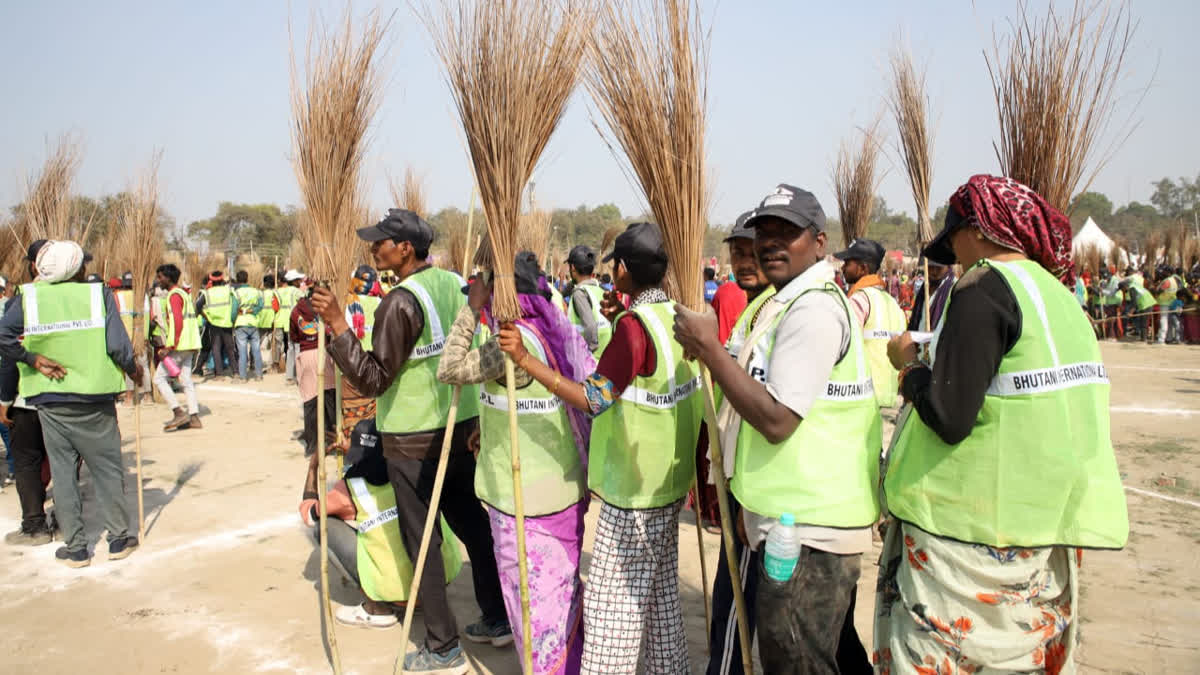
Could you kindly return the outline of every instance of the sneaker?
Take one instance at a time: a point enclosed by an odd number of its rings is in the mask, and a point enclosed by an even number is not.
[[[463,635],[469,640],[476,643],[488,643],[495,647],[506,647],[514,642],[511,628],[507,619],[493,621],[481,620],[473,624],[468,625],[464,630]]]
[[[22,527],[5,535],[5,543],[9,545],[18,546],[37,546],[50,543],[53,539],[53,535],[49,527],[43,525],[42,527],[29,529]]]
[[[81,568],[89,565],[91,559],[86,549],[75,551],[69,550],[64,546],[57,549],[55,553],[56,560],[69,567],[76,568]]]
[[[405,655],[403,669],[410,673],[421,673],[429,675],[462,675],[468,672],[471,667],[463,654],[460,646],[456,646],[442,656],[429,650],[423,646],[418,651]]]
[[[335,619],[340,625],[378,629],[390,629],[399,625],[401,621],[392,613],[379,615],[369,613],[363,604],[338,607],[334,614]]]
[[[126,558],[130,555],[138,548],[139,544],[138,538],[133,536],[127,536],[122,539],[117,539],[109,543],[109,551],[108,560],[120,560]]]

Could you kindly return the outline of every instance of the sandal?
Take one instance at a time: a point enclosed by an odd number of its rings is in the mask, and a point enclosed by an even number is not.
[[[377,615],[368,613],[363,604],[353,606],[344,606],[338,607],[334,614],[337,623],[347,626],[368,628],[384,630],[392,628],[400,624],[400,620],[392,613]]]

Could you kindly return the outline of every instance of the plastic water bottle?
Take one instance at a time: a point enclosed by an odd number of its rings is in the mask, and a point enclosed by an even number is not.
[[[179,376],[181,372],[181,368],[177,364],[174,359],[169,356],[163,356],[162,362],[169,376],[174,378]]]
[[[800,547],[794,537],[794,516],[790,513],[783,513],[778,522],[769,532],[766,541],[764,563],[766,573],[772,580],[783,583],[790,580],[797,563],[800,552]]]

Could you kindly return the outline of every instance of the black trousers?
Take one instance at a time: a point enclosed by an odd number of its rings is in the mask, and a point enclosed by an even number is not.
[[[455,426],[439,510],[449,527],[465,546],[469,557],[475,596],[485,621],[508,621],[496,565],[489,519],[474,491],[475,458],[467,448],[467,439],[477,425],[475,419]],[[400,531],[409,557],[416,564],[432,493],[438,459],[436,453],[424,459],[411,459],[391,454],[387,456],[388,475],[395,493]],[[426,628],[425,647],[436,653],[444,653],[458,645],[458,624],[447,598],[444,564],[440,551],[442,540],[440,528],[435,527],[432,532],[418,595]]]
[[[317,451],[317,397],[314,396],[303,403],[303,428],[301,440],[305,445],[305,455],[308,456]],[[328,444],[330,434],[335,434],[337,430],[336,389],[325,389],[324,397],[325,430]]]
[[[228,374],[233,375],[237,370],[237,362],[236,344],[234,339],[232,327],[225,327],[209,326],[212,337],[211,350],[214,361],[214,371],[217,376],[227,375],[223,356],[227,358],[230,370]]]
[[[14,458],[14,478],[22,513],[22,529],[28,531],[44,528],[47,524],[44,506],[46,491],[42,478],[42,465],[47,456],[39,417],[36,410],[13,407],[7,412],[14,423],[10,435],[11,450]]]

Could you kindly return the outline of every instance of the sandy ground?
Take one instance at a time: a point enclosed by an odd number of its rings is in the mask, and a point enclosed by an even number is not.
[[[205,429],[166,435],[158,430],[169,415],[162,405],[143,409],[147,537],[139,551],[124,561],[108,562],[86,469],[83,475],[90,535],[97,544],[92,567],[73,571],[52,561],[56,544],[35,548],[0,547],[0,620],[5,628],[0,673],[174,673],[329,672],[320,630],[317,557],[296,512],[305,466],[299,443],[288,440],[299,425],[300,404],[296,392],[275,375],[256,385],[201,385]],[[1128,495],[1132,533],[1126,550],[1085,554],[1080,665],[1083,672],[1175,673],[1200,671],[1200,468],[1200,348],[1106,343],[1103,348],[1113,383],[1112,432]],[[689,513],[680,527],[682,589],[694,672],[700,672],[706,657],[699,556]],[[389,673],[398,648],[399,632],[338,629],[345,673]],[[877,550],[864,558],[856,622],[865,643],[870,642]],[[519,673],[515,651],[465,645],[478,673]],[[460,624],[476,619],[469,574],[464,573],[450,587]],[[14,530],[20,517],[14,487],[0,493],[0,530]],[[133,486],[133,412],[124,408],[120,414]],[[334,599],[345,604],[359,602],[357,591],[338,580],[332,567]],[[710,579],[718,553],[715,537],[705,534]],[[130,489],[129,506],[136,513],[136,498]]]

